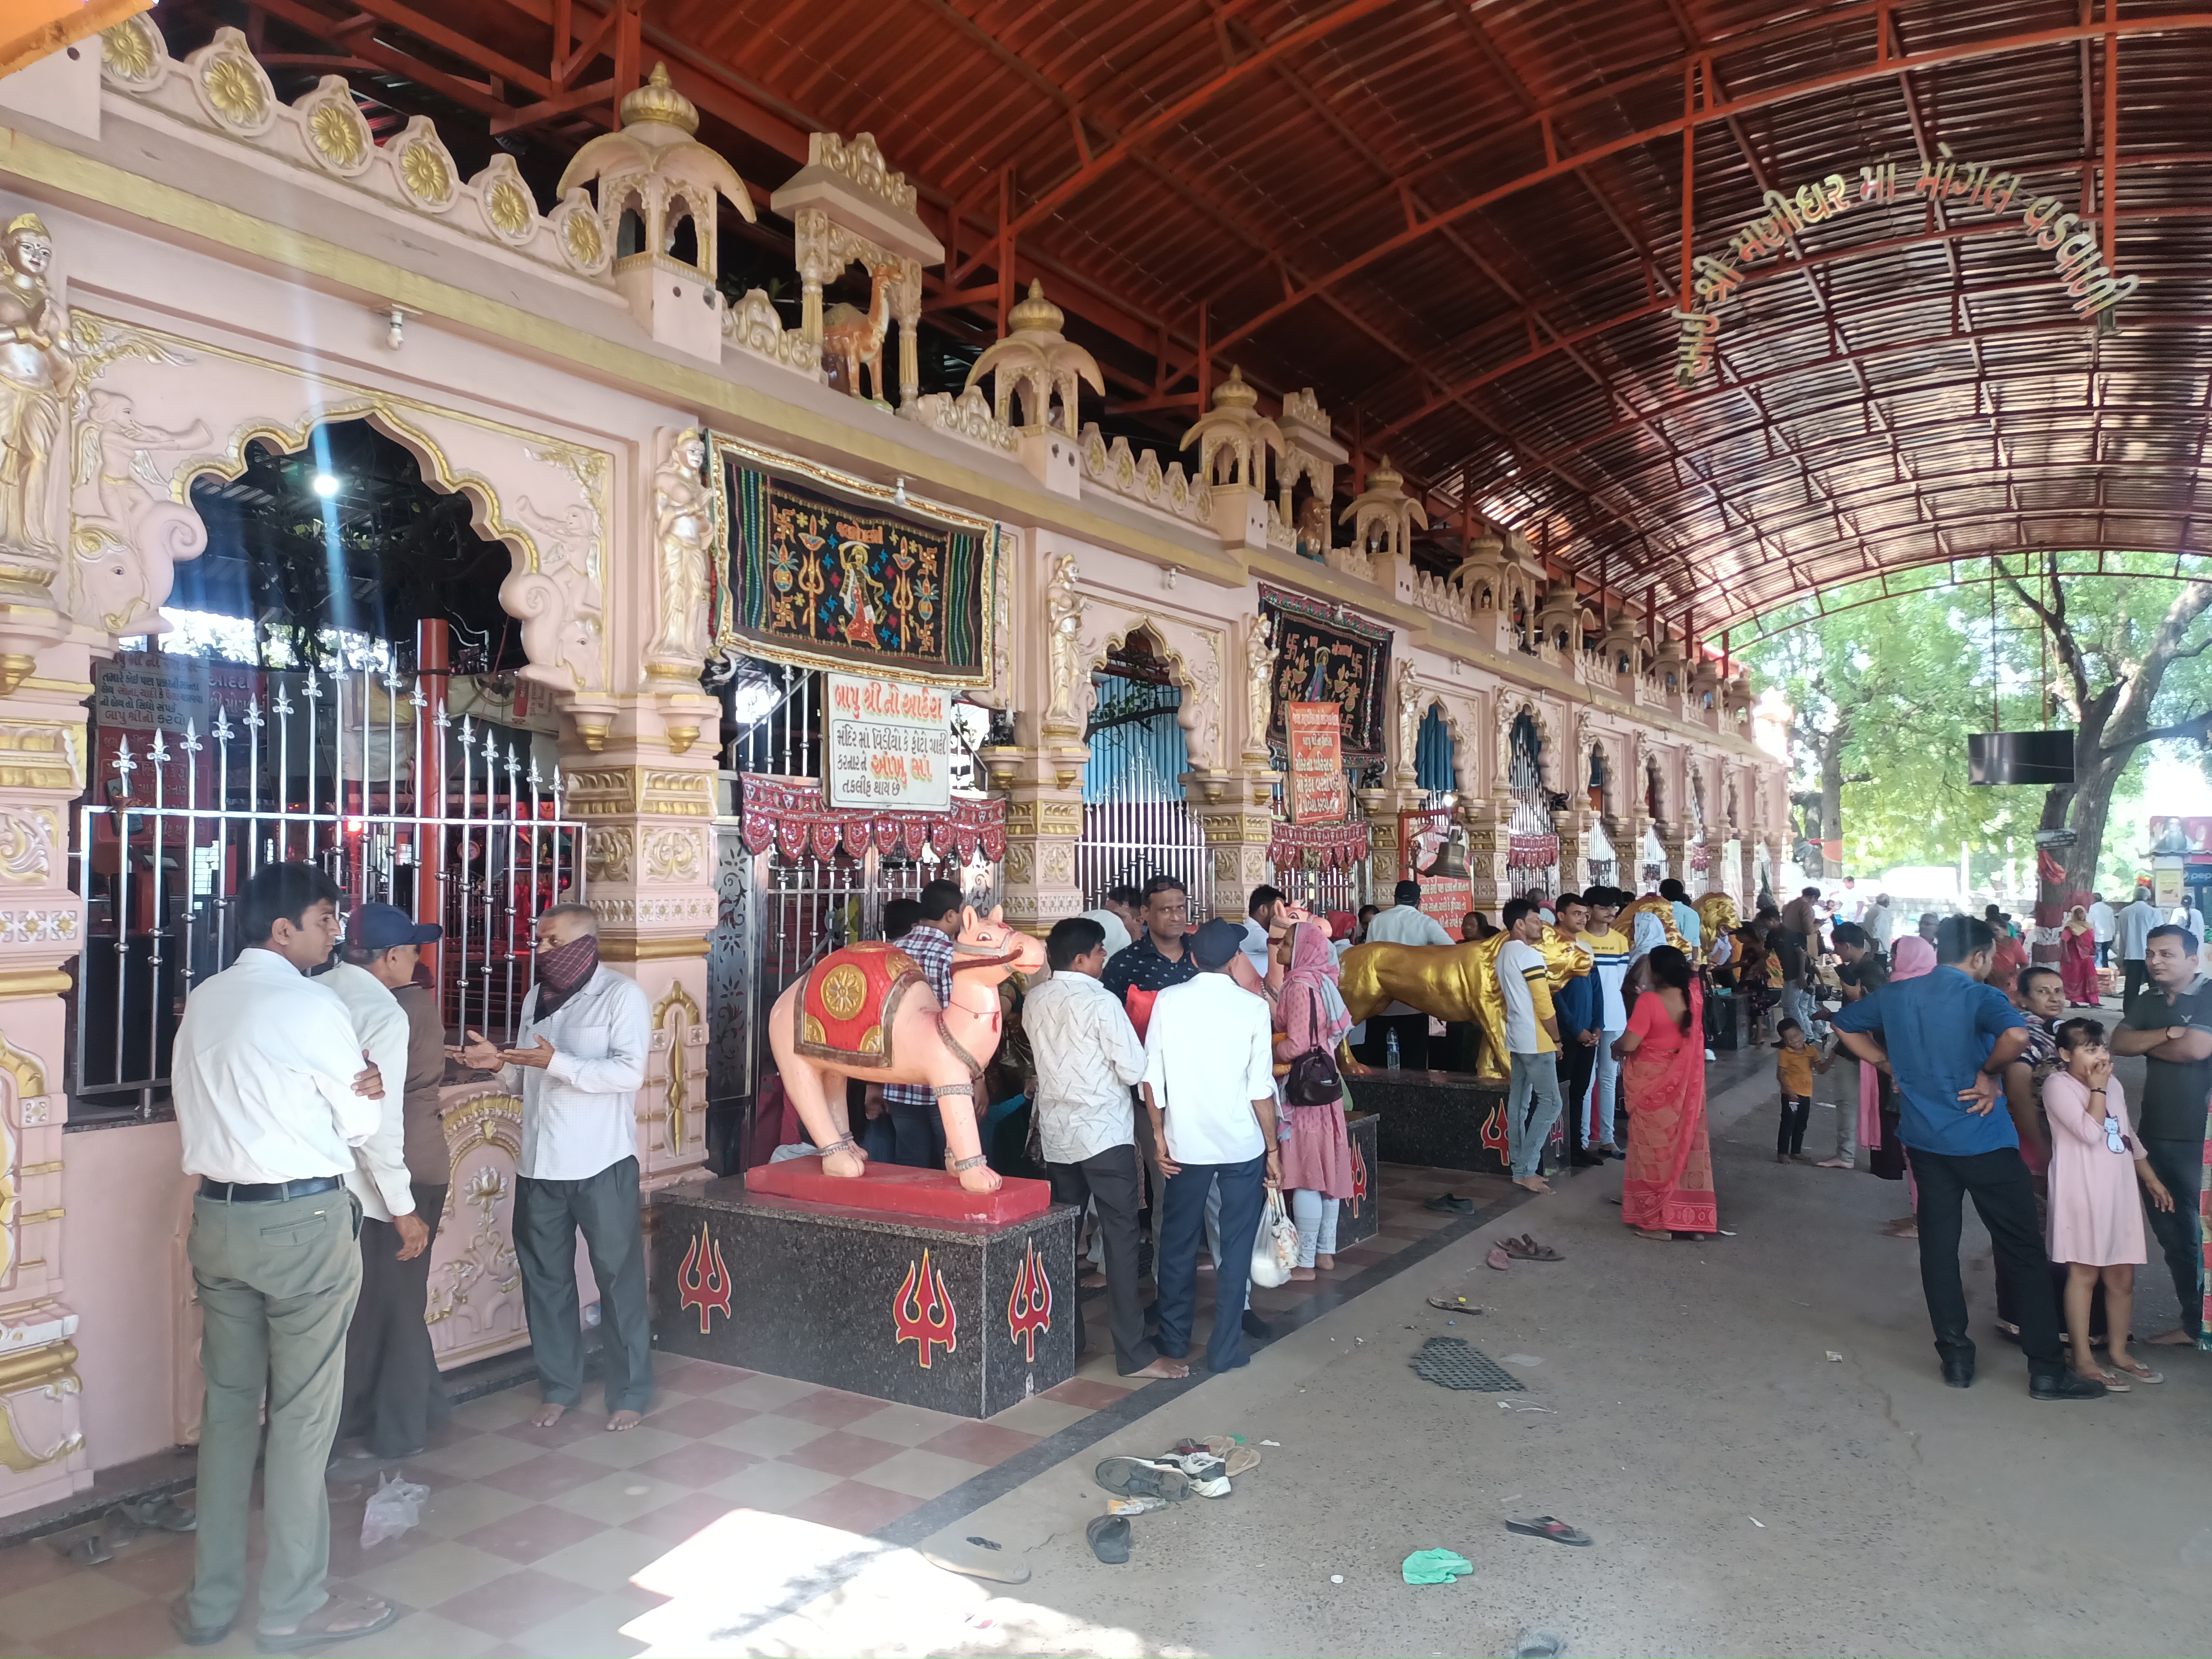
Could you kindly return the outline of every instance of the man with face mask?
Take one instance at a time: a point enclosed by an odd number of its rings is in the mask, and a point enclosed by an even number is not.
[[[599,963],[597,915],[582,903],[550,907],[538,920],[537,981],[525,999],[514,1047],[501,1051],[474,1030],[453,1054],[477,1070],[506,1070],[506,1085],[523,1098],[524,1115],[513,1233],[528,1323],[544,1399],[532,1426],[549,1429],[581,1400],[583,1345],[574,1258],[580,1230],[599,1293],[609,1432],[635,1427],[652,1397],[651,1346],[633,1096],[644,1083],[652,1019],[647,998],[635,981]]]

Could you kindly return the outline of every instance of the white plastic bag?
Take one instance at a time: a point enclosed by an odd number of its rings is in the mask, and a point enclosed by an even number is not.
[[[1288,1218],[1279,1190],[1269,1189],[1267,1203],[1255,1236],[1250,1267],[1250,1283],[1262,1288],[1276,1288],[1286,1282],[1300,1252],[1296,1224]]]
[[[418,1523],[422,1502],[428,1496],[428,1488],[394,1476],[382,1478],[376,1492],[368,1498],[365,1509],[361,1537],[362,1547],[367,1548],[401,1534]]]

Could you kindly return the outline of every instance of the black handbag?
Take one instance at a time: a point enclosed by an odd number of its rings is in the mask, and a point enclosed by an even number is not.
[[[1880,1145],[1869,1149],[1870,1172],[1879,1178],[1892,1181],[1904,1180],[1906,1170],[1906,1155],[1899,1137],[1899,1113],[1891,1079],[1884,1075],[1878,1079],[1878,1117],[1881,1133]]]
[[[1292,1058],[1283,1087],[1287,1103],[1298,1106],[1328,1105],[1341,1101],[1344,1084],[1333,1054],[1325,1045],[1318,1045]],[[1316,1005],[1315,1026],[1317,1030],[1322,1023],[1316,994],[1309,988],[1309,995]]]

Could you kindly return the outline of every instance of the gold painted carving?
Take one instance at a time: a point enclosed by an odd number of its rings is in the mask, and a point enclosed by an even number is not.
[[[1078,803],[1042,802],[1036,804],[1036,821],[1038,831],[1045,835],[1079,835],[1083,828],[1083,808]]]
[[[0,808],[0,881],[13,883],[44,883],[52,878],[53,854],[59,835],[58,814],[51,811]]]
[[[528,228],[532,216],[532,209],[521,189],[511,180],[502,179],[493,186],[487,199],[487,214],[494,226],[505,235],[516,236]]]
[[[669,1033],[665,1051],[667,1073],[664,1123],[668,1151],[672,1156],[681,1155],[685,1145],[688,1099],[688,1084],[685,1037],[701,1018],[698,1006],[680,981],[672,985],[653,1008],[654,1029]],[[848,965],[829,977],[834,982],[842,972],[861,980],[860,971]],[[866,991],[864,982],[858,995],[847,999],[841,986],[840,1000],[849,1000],[854,1009]],[[824,983],[825,1004],[840,1018],[848,1017],[828,1000],[829,985]]]
[[[629,828],[618,827],[593,827],[586,832],[586,865],[587,878],[592,882],[627,882],[632,878],[634,837]]]
[[[1048,587],[1049,697],[1044,721],[1047,730],[1069,733],[1079,732],[1083,716],[1074,707],[1078,681],[1084,678],[1082,629],[1085,601],[1076,587],[1077,562],[1072,554],[1054,555]]]
[[[166,51],[147,14],[140,13],[101,32],[101,66],[108,77],[136,87],[148,84],[158,78],[157,70],[166,58]]]
[[[204,64],[202,80],[209,102],[220,117],[232,126],[243,130],[252,127],[267,115],[269,106],[258,67],[246,52],[219,50]]]
[[[562,228],[562,242],[571,260],[580,268],[591,269],[599,265],[605,252],[604,240],[597,220],[587,211],[578,210],[568,213]]]
[[[0,1360],[0,1463],[15,1474],[27,1474],[82,1449],[84,1440],[81,1431],[71,1431],[43,1453],[27,1446],[14,1418],[13,1395],[37,1391],[57,1401],[82,1393],[82,1382],[73,1367],[79,1352],[75,1344],[65,1340]]]
[[[318,103],[307,118],[307,131],[313,147],[319,155],[339,171],[353,168],[368,156],[370,142],[365,125],[348,94],[344,100],[329,97]]]
[[[416,131],[400,151],[398,173],[404,191],[422,205],[441,209],[449,206],[454,196],[455,175],[453,161],[426,118],[417,117],[409,125]]]

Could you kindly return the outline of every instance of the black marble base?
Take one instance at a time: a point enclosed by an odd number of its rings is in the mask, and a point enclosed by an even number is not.
[[[1355,1196],[1340,1201],[1336,1240],[1338,1249],[1346,1249],[1376,1235],[1380,1225],[1381,1177],[1377,1114],[1369,1110],[1352,1110],[1346,1113],[1346,1127],[1353,1164]]]
[[[1378,1152],[1385,1162],[1486,1173],[1506,1173],[1505,1089],[1467,1073],[1403,1071],[1366,1073],[1347,1080],[1358,1109],[1378,1115]]]
[[[653,1243],[653,1324],[662,1350],[972,1418],[986,1418],[1073,1376],[1079,1361],[1074,1338],[1076,1210],[1066,1205],[1005,1226],[915,1220],[746,1192],[739,1177],[660,1194]]]

